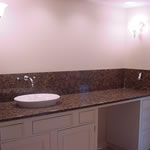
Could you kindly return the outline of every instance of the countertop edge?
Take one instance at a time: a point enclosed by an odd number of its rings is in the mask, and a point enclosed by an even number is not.
[[[71,111],[81,109],[93,107],[94,107],[98,106],[96,107],[102,106],[106,107],[106,106],[111,104],[120,103],[120,104],[125,102],[129,103],[127,102],[131,102],[136,99],[145,98],[150,96],[150,94],[146,94],[148,95],[140,96],[136,96],[131,98],[121,99],[111,101],[107,102],[93,104],[82,106],[72,108],[62,109],[64,110],[59,110],[51,112],[43,112],[36,114],[26,115],[22,115],[14,117],[4,119],[0,119],[0,123],[5,122],[17,120],[29,118],[41,116],[46,115],[55,114],[63,112]]]

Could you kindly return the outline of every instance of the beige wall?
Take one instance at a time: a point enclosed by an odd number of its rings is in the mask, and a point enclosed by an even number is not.
[[[82,0],[12,0],[4,0],[9,5],[4,16],[0,21],[0,74],[11,73],[57,71],[79,70],[100,69],[121,68],[123,67],[124,49],[124,43],[125,13],[124,9],[109,6],[99,5],[98,4]]]
[[[129,31],[127,27],[126,29],[126,41],[127,45],[126,50],[126,54],[125,58],[126,58],[124,63],[126,68],[143,69],[150,69],[150,30],[146,33],[141,34],[143,35],[138,36],[134,39],[130,32]],[[127,13],[126,24],[128,24],[133,17],[139,15],[143,15],[148,17],[148,24],[150,27],[150,6],[146,6],[144,7],[140,7],[132,9],[127,9]]]

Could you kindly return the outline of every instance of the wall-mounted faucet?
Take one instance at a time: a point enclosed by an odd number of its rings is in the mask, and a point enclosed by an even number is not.
[[[31,86],[34,87],[34,79],[36,79],[36,77],[34,75],[33,77],[26,75],[24,75],[23,78],[24,81],[28,81],[28,80],[31,82]],[[18,77],[16,78],[18,81],[22,79],[21,77]]]
[[[31,77],[27,75],[24,76],[24,81],[26,81],[30,80],[32,88],[33,86],[34,88],[34,80],[36,77],[35,76]]]

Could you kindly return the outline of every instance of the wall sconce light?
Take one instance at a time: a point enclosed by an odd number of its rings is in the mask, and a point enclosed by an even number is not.
[[[139,27],[140,32],[142,33],[144,31],[145,23],[144,22],[140,22]]]
[[[4,3],[1,3],[0,1],[0,18],[4,15],[5,9],[6,9],[8,5]]]
[[[129,28],[129,29],[133,35],[134,39],[135,38],[139,35],[148,31],[149,26],[148,25],[148,20],[146,16],[136,16],[136,17],[132,19],[128,26]]]

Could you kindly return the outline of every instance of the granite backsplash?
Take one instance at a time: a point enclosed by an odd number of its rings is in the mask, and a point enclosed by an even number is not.
[[[150,70],[146,70],[130,69],[125,69],[124,74],[125,72],[124,77],[124,87],[129,88],[131,88],[143,90],[150,90]],[[138,80],[139,73],[142,73],[141,80]]]
[[[49,92],[56,93],[62,95],[77,93],[84,92],[95,91],[109,89],[113,89],[120,88],[124,87],[124,69],[109,69],[107,70],[99,70],[79,71],[72,71],[60,72],[40,73],[32,73],[18,74],[14,74],[0,75],[0,101],[3,102],[9,101],[13,100],[14,97],[19,95],[32,93],[36,93],[43,92],[41,93]],[[34,79],[34,86],[32,89],[30,81],[24,81],[23,79],[24,75],[28,75],[32,77],[35,75],[36,79]],[[19,79],[21,80],[17,80],[17,77],[21,78]]]
[[[34,73],[16,74],[12,74],[0,75],[0,102],[12,101],[14,97],[20,95],[24,94],[37,93],[47,93],[45,92],[55,93],[61,95],[71,94],[78,93],[94,91],[97,91],[109,89],[126,88],[133,88],[143,90],[150,90],[150,71],[148,70],[125,69],[107,69],[105,70],[100,70],[78,71],[72,71],[60,72]],[[23,77],[25,76],[23,75],[28,75],[32,77],[35,76],[34,83],[34,87],[31,87],[31,82],[29,81],[24,81]],[[142,76],[141,80],[138,80],[138,75],[141,71],[142,72]],[[19,79],[21,80],[17,80],[17,77],[21,78]]]

